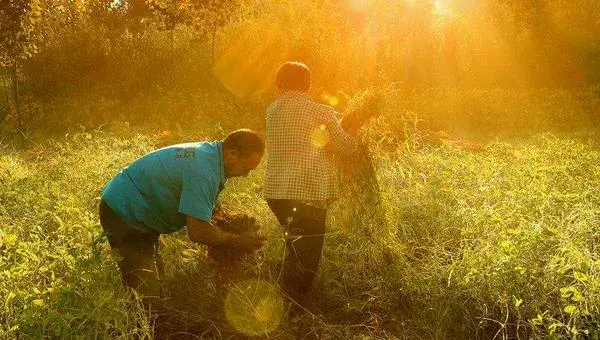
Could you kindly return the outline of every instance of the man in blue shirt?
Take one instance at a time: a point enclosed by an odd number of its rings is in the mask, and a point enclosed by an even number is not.
[[[259,135],[248,129],[232,131],[223,141],[204,142],[173,145],[149,153],[133,162],[113,178],[104,188],[99,209],[100,221],[112,248],[117,254],[117,260],[124,284],[142,294],[144,304],[147,309],[157,308],[160,295],[160,258],[158,254],[159,234],[175,232],[187,226],[187,234],[192,241],[212,246],[229,246],[236,249],[250,251],[260,248],[264,242],[264,238],[255,234],[238,235],[223,231],[211,224],[212,213],[219,194],[228,178],[246,175],[258,166],[264,153],[265,143]]]

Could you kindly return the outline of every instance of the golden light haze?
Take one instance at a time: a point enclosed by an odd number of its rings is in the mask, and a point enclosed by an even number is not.
[[[10,81],[20,77],[22,96],[36,99],[28,114],[41,122],[56,117],[56,124],[80,124],[80,119],[101,124],[117,115],[126,119],[167,112],[164,117],[196,118],[198,106],[221,113],[228,104],[214,106],[214,95],[222,100],[234,98],[237,104],[251,102],[254,109],[271,101],[275,94],[273,81],[276,70],[285,60],[298,60],[307,64],[312,72],[311,95],[317,100],[342,109],[345,99],[369,87],[391,85],[403,93],[397,95],[398,106],[447,125],[459,121],[471,128],[483,129],[483,124],[498,129],[516,120],[501,121],[496,118],[521,112],[525,101],[531,103],[527,114],[539,116],[540,121],[575,111],[583,104],[581,118],[592,114],[596,105],[578,97],[583,93],[594,98],[600,79],[600,9],[596,0],[284,0],[238,1],[214,0],[210,2],[179,0],[125,0],[115,3],[105,0],[47,1],[10,2],[10,12],[0,8],[0,48],[0,63]],[[14,111],[19,111],[16,92],[9,86],[4,97]],[[9,117],[11,129],[28,124],[16,114]],[[539,105],[555,100],[561,103],[538,109]],[[495,118],[475,123],[484,113]]]
[[[596,33],[600,33],[598,21],[593,19],[593,13],[600,14],[592,1],[571,1],[427,0],[351,0],[301,1],[281,0],[283,1],[255,3],[258,14],[224,31],[216,72],[228,87],[242,96],[260,95],[271,90],[270,79],[281,60],[296,59],[306,61],[316,73],[317,87],[329,88],[329,83],[351,89],[375,83],[400,82],[409,86],[513,87],[529,86],[582,86],[595,81],[598,77],[588,75],[593,52],[586,50],[586,44],[598,40]],[[252,37],[260,37],[260,44],[253,43]]]

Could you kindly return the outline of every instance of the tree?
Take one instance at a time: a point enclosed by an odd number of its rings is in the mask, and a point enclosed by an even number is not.
[[[0,5],[0,67],[10,68],[12,87],[12,95],[15,106],[17,117],[20,117],[19,90],[18,73],[21,62],[29,58],[37,52],[36,35],[36,25],[41,21],[42,13],[42,6],[40,0],[4,0]]]
[[[238,10],[242,4],[242,0],[147,0],[146,4],[150,11],[161,20],[164,25],[165,29],[172,31],[178,25],[184,25],[193,28],[199,38],[203,38],[209,41],[211,46],[210,53],[211,66],[214,66],[217,34],[220,29],[230,22],[236,10]],[[136,12],[143,13],[142,6],[137,0],[135,7]]]

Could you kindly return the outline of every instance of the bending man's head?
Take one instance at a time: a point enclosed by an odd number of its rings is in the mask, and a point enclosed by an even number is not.
[[[262,137],[252,130],[246,129],[241,129],[230,132],[223,141],[223,158],[226,178],[241,176],[246,177],[250,171],[255,169],[260,162],[264,154],[265,148],[265,143]]]
[[[303,63],[295,61],[287,61],[279,69],[276,75],[275,84],[279,93],[289,91],[308,92],[311,82],[310,69]]]

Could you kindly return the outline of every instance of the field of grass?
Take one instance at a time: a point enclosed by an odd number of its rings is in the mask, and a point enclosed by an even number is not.
[[[370,144],[380,188],[381,204],[374,207],[357,207],[361,200],[343,198],[331,209],[322,264],[313,299],[319,313],[296,320],[285,320],[265,338],[291,339],[300,334],[319,339],[600,339],[600,146],[595,141],[542,135],[518,141],[492,141],[484,150],[472,151],[450,144],[404,143],[395,149],[374,134]],[[0,144],[0,339],[133,339],[152,334],[136,303],[121,286],[117,269],[99,224],[97,209],[101,187],[125,164],[163,143],[153,135],[134,134],[123,131],[87,131],[25,144],[24,149]],[[212,267],[205,261],[203,247],[191,244],[182,233],[163,237],[161,251],[166,268],[165,288],[180,330],[172,329],[172,339],[243,338],[226,320]],[[248,262],[248,268],[264,281],[275,281],[283,252],[283,236],[261,195],[263,165],[247,179],[233,179],[221,196],[224,204],[255,216],[269,240],[267,246]],[[181,138],[189,141],[201,136],[219,137],[219,131],[208,130]],[[378,212],[378,218],[355,213],[367,210]]]

